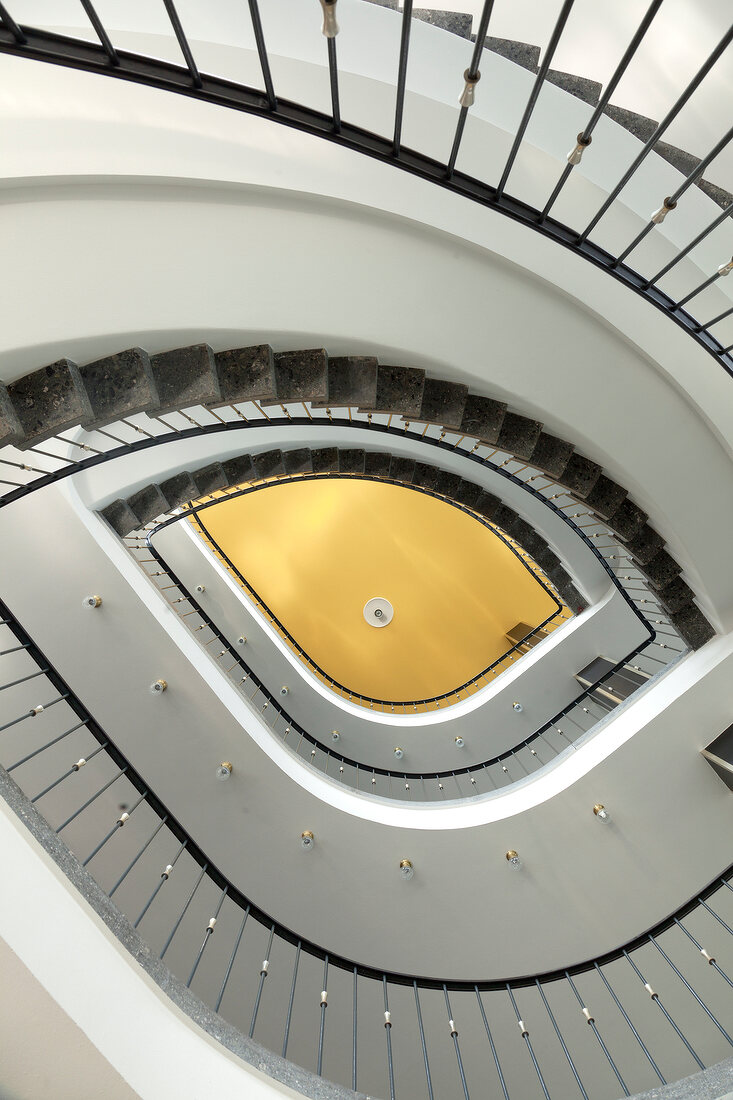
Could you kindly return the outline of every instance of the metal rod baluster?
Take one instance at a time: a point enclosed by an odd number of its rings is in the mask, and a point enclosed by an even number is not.
[[[249,1038],[253,1037],[256,1021],[261,999],[264,983],[269,970],[269,962],[273,939],[275,926],[273,922],[270,928],[270,933],[267,950],[266,957],[263,961],[260,973],[260,978],[251,1020],[249,1034]]]
[[[725,220],[733,214],[733,205],[726,207],[717,217],[671,260],[653,276],[643,284],[642,289],[646,290],[654,284],[658,283],[661,278],[687,255]]]
[[[630,1095],[627,1087],[598,1029],[594,1019],[589,1010],[585,1005],[568,971],[565,971],[566,978],[581,1008],[581,1010],[588,1024],[592,1029],[602,1050],[606,1057],[618,1081],[626,1096]]]
[[[161,819],[151,835],[115,883],[107,895],[111,898],[124,880],[147,849],[152,841],[166,822],[168,817],[167,813]]]
[[[469,1094],[462,1061],[458,1037],[458,1031],[453,1018],[451,1007],[446,984],[444,982],[443,989],[449,1021],[449,1025],[454,1044],[458,1067],[465,1100],[470,1100]]]
[[[119,58],[93,5],[91,0],[81,0],[81,3],[112,65],[116,66],[119,65]]]
[[[240,926],[229,961],[222,984],[215,1006],[215,1011],[218,1012],[232,969],[248,917],[251,908],[247,904]]]
[[[282,1051],[282,1057],[286,1058],[294,999],[301,949],[301,942],[299,939],[298,943],[294,965],[292,982],[285,1027]]]
[[[506,982],[506,988],[509,994],[516,1016],[517,1023],[524,1039],[546,1100],[551,1100],[546,1086],[530,1040],[529,1033],[520,1015],[510,984]]]
[[[496,190],[496,199],[500,198],[503,193],[526,130],[548,72],[553,56],[575,0],[564,0],[563,4],[544,55],[543,60],[538,72],[526,107],[515,137],[506,163]]]
[[[638,1032],[625,1010],[602,970],[600,968],[597,963],[593,963],[595,968],[623,1017],[662,1084],[667,1084],[666,1080],[640,1036]]]
[[[213,916],[210,920],[207,926],[204,934],[204,938],[198,953],[185,987],[190,987],[207,944],[213,934],[216,922],[220,911],[228,892],[228,883],[222,891],[217,907]]]
[[[187,39],[174,4],[174,0],[163,0],[165,7],[185,61],[195,87],[201,88],[203,84]]]
[[[429,1100],[434,1100],[428,1057],[421,1010],[418,991],[417,982],[413,980],[413,985],[421,1046],[426,1076],[428,1094]]]
[[[317,1075],[321,1077],[322,1073],[323,1048],[325,1025],[325,1017],[327,1006],[328,955],[326,954],[324,960],[324,965],[322,989],[320,997],[320,1019],[317,1060]]]
[[[162,961],[184,917],[200,883],[204,876],[208,867],[208,863],[204,863],[197,879],[179,916],[159,956]]]
[[[257,0],[248,0],[254,35],[270,110],[276,111],[277,105],[264,36]],[[235,407],[235,412],[244,419],[243,415]]]
[[[353,968],[353,988],[352,1011],[352,1090],[356,1092],[357,1086],[357,980],[358,974],[356,965]]]
[[[27,43],[27,38],[19,26],[11,16],[3,3],[0,3],[0,17],[13,35],[18,43],[23,44]]]
[[[137,928],[152,903],[165,882],[167,882],[176,864],[178,859],[186,847],[189,839],[185,839],[181,844],[171,864],[167,865],[163,872],[161,873],[160,880],[147,903],[134,923],[133,927]]]
[[[402,19],[401,39],[399,60],[395,110],[395,123],[393,141],[393,154],[396,158],[399,154],[401,138],[405,93],[410,33],[412,17],[413,0],[404,0]]]
[[[677,1025],[667,1011],[660,999],[658,994],[654,991],[628,952],[624,949],[623,954],[634,970],[652,999],[659,1008],[691,1055],[700,1069],[704,1068],[703,1064]]]
[[[662,121],[645,144],[630,166],[616,185],[578,238],[578,244],[582,244],[604,215],[665,132],[685,105],[705,77],[733,39],[733,26],[731,26]]]
[[[460,100],[461,107],[446,172],[448,178],[452,177],[466,121],[469,107],[473,101],[473,90],[480,77],[480,71],[479,66],[484,47],[489,21],[495,0],[484,0],[482,11],[471,61],[468,68],[464,74],[465,88]]]
[[[124,811],[116,821],[113,827],[93,850],[87,858],[83,861],[82,866],[86,867],[87,865],[108,841],[114,833],[124,826],[129,817],[144,799],[148,792],[146,788],[140,796],[128,811]]]
[[[652,934],[648,934],[648,938],[671,967],[674,972],[685,986],[731,1046],[733,1046],[733,1040],[714,1015],[709,1009],[666,953]]]
[[[545,994],[539,979],[535,979],[535,984],[540,994],[542,1000],[546,1008],[556,1034],[580,1091],[585,1100],[589,1100],[587,1093],[583,1085],[568,1049]]]
[[[482,1018],[487,1035],[494,1060],[495,1065],[505,1100],[509,1100],[509,1096],[496,1049],[478,986],[477,984],[474,988],[477,998]]]
[[[591,135],[617,87],[620,80],[636,52],[663,0],[653,0],[603,93],[588,123],[577,139],[578,145],[582,156],[582,149],[590,144]],[[540,216],[540,222],[544,221],[578,161],[569,159],[551,195]]]
[[[330,86],[332,107],[333,128],[335,133],[339,133],[341,129],[341,123],[338,78],[338,68],[336,46],[336,41],[335,37],[330,37],[327,41]]]
[[[394,1073],[391,1034],[392,1023],[388,1000],[387,976],[383,974],[382,982],[383,986],[384,1010],[384,1025],[387,1049],[387,1059],[390,1100],[395,1100],[395,1094]]]
[[[9,774],[18,767],[42,752],[56,744],[86,724],[85,722],[80,722],[44,745],[28,754],[10,766],[6,769]]]
[[[55,831],[58,834],[74,820],[105,791],[123,775],[127,772],[129,765],[126,765],[121,769],[109,780],[76,811],[59,826]],[[106,742],[104,746],[100,746],[100,749],[95,751],[101,751],[101,748],[106,747]],[[91,755],[86,759],[91,759]]]

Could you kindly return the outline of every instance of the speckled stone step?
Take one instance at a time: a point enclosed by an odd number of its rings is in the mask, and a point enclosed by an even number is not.
[[[261,398],[261,405],[284,404],[292,402],[325,401],[328,395],[327,356],[324,349],[308,349],[274,354],[275,391],[276,397],[274,401],[266,397]]]
[[[484,48],[505,58],[534,73],[539,70],[540,46],[512,40],[488,36],[484,40]],[[473,41],[476,37],[471,35]]]
[[[648,515],[632,502],[627,496],[608,519],[609,525],[621,539],[626,540],[633,538],[647,522]]]
[[[452,498],[457,503],[468,508],[473,509],[483,491],[481,487],[475,483],[462,478]]]
[[[669,614],[677,613],[694,600],[694,593],[688,584],[678,575],[656,593],[657,599],[664,610]]]
[[[594,487],[602,471],[600,466],[576,452],[570,458],[559,483],[566,487],[577,497],[584,500]]]
[[[376,394],[373,406],[366,405],[360,406],[360,411],[401,415],[408,418],[415,418],[419,416],[425,379],[425,373],[423,369],[379,364],[377,370]]]
[[[79,373],[89,404],[90,412],[80,423],[87,431],[142,412],[155,412],[160,407],[149,356],[143,349],[134,347],[79,367]]]
[[[198,405],[221,403],[221,390],[217,374],[214,353],[207,343],[182,347],[150,356],[151,367],[159,400],[158,413],[163,414]]]
[[[345,474],[359,474],[364,473],[365,450],[357,448],[339,448],[339,472]]]
[[[391,463],[391,456],[389,452],[375,451],[367,451],[365,455],[365,473],[374,477],[388,477]]]
[[[337,472],[339,460],[338,451],[337,447],[325,447],[311,450],[311,456],[313,471],[315,473],[320,473]]]
[[[75,427],[92,418],[92,410],[77,365],[69,359],[61,359],[8,385],[7,394],[20,427],[25,447],[36,445],[66,429]]]
[[[638,564],[638,567],[656,589],[662,589],[681,573],[681,567],[666,550],[661,549],[643,564]]]
[[[413,484],[427,490],[435,491],[437,486],[439,474],[440,472],[438,468],[430,464],[422,462],[416,462],[412,480]]]
[[[370,408],[374,408],[377,394],[377,358],[352,356],[350,357],[329,357],[327,367],[327,391],[325,399],[312,400],[313,407],[346,407],[350,406]]]
[[[647,562],[663,547],[664,541],[661,536],[648,524],[644,524],[633,537],[626,541],[627,550],[637,564],[643,565]]]
[[[423,21],[466,39],[471,38],[472,14],[451,11],[443,11],[428,9],[413,9],[412,16],[416,19]]]
[[[529,460],[532,464],[556,480],[560,481],[574,450],[573,445],[568,442],[541,430]]]
[[[230,349],[215,353],[215,362],[221,393],[221,400],[215,404],[233,404],[256,400],[277,400],[273,349],[268,345],[257,345],[252,347]]]
[[[464,415],[468,391],[468,386],[438,379],[425,378],[420,409],[417,420],[440,425],[444,428],[450,428],[459,429]]]
[[[468,393],[465,408],[460,427],[461,433],[477,438],[481,443],[492,445],[496,444],[507,410],[507,404],[493,399]]]
[[[158,484],[154,483],[146,486],[128,498],[126,502],[139,521],[139,526],[143,526],[170,510],[170,505]]]
[[[648,141],[656,130],[659,124],[657,121],[633,111],[609,103],[604,109],[603,113],[643,142]]]
[[[305,473],[309,473],[313,471],[312,458],[310,448],[305,447],[288,450],[283,453],[283,461],[286,471],[289,475]]]
[[[102,509],[100,513],[118,535],[123,538],[128,534],[141,526],[139,519],[125,499],[117,499]]]
[[[278,448],[258,453],[252,454],[252,462],[257,480],[283,475],[286,473],[282,450]]]
[[[0,446],[8,444],[16,444],[21,442],[24,438],[23,428],[14,409],[5,385],[0,382]]]
[[[415,467],[415,460],[410,458],[398,455],[392,455],[390,463],[389,475],[390,479],[407,483],[411,483],[414,475]]]
[[[628,495],[626,490],[605,475],[601,473],[585,500],[586,505],[603,519],[608,520],[622,504]]]
[[[160,490],[167,501],[171,511],[197,498],[199,491],[189,471],[183,471],[174,475],[160,483]]]
[[[679,613],[670,614],[670,620],[686,644],[692,649],[696,650],[700,648],[715,636],[715,631],[695,603],[687,604]]]
[[[192,471],[191,475],[200,496],[208,495],[213,493],[217,490],[227,487],[227,477],[221,462],[213,462]]]
[[[592,79],[553,69],[549,69],[547,75],[547,82],[559,87],[573,96],[593,106],[598,106],[602,89],[602,84]]]
[[[504,417],[501,429],[496,442],[499,448],[527,461],[533,453],[543,427],[540,422],[515,413],[507,412]]]
[[[255,479],[255,473],[251,455],[247,453],[222,461],[222,465],[225,475],[227,483],[227,487],[246,483]]]

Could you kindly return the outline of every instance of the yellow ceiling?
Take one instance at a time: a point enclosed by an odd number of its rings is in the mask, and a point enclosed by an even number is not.
[[[422,699],[453,691],[503,655],[510,646],[505,633],[521,621],[535,627],[552,613],[556,605],[525,566],[491,529],[444,501],[401,486],[352,478],[327,478],[277,483],[219,503],[198,513],[207,532],[308,655],[330,677],[354,693],[392,701]],[[363,606],[373,596],[385,596],[394,606],[394,618],[386,628],[376,629],[364,621]]]

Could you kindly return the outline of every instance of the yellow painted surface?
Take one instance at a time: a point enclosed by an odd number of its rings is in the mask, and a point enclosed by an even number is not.
[[[351,478],[274,483],[250,494],[223,501],[198,513],[208,533],[309,656],[330,677],[355,693],[392,701],[423,699],[454,690],[503,655],[510,646],[505,633],[521,621],[536,626],[551,614],[556,606],[534,577],[492,530],[444,501],[400,486]],[[392,623],[381,630],[368,625],[362,616],[365,602],[375,596],[387,597],[395,609]]]

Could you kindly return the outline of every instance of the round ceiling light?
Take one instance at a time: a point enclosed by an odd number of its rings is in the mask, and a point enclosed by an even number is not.
[[[394,610],[390,602],[385,597],[373,597],[364,605],[363,614],[366,621],[369,625],[378,628],[386,627],[393,620]]]

